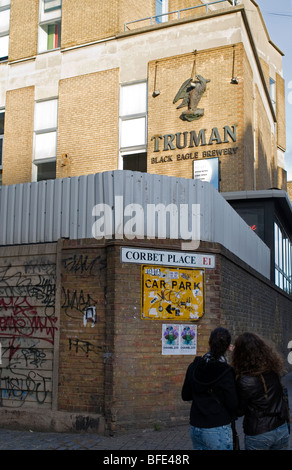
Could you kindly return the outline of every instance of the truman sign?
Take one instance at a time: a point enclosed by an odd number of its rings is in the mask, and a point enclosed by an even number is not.
[[[209,132],[205,129],[191,131],[179,132],[175,134],[156,135],[151,138],[154,145],[153,152],[167,152],[179,150],[191,149],[222,144],[236,143],[237,139],[237,125],[230,126],[224,126],[220,133],[220,131],[216,126]],[[158,157],[152,157],[151,163],[161,163],[176,160],[180,161],[185,159],[204,158],[227,155],[234,155],[238,152],[238,147],[227,147],[225,148],[206,150],[202,151],[200,156],[198,151],[187,151],[187,153],[180,153],[175,156],[173,155],[169,155]]]

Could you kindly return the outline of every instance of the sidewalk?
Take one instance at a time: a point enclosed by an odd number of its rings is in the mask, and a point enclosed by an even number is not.
[[[125,434],[118,434],[113,437],[106,437],[93,434],[87,434],[45,433],[25,431],[16,431],[0,429],[0,450],[101,450],[124,451],[128,450],[155,451],[191,451],[192,449],[189,433],[189,425],[173,427],[158,431],[150,430],[141,430]],[[292,409],[292,372],[283,378],[283,384],[287,387],[289,395],[290,407]],[[242,420],[237,420],[237,430],[239,434],[241,445],[241,449],[244,449],[242,428],[241,424]],[[290,446],[292,450],[292,433],[290,436]]]
[[[181,426],[161,431],[144,430],[111,437],[105,437],[92,434],[81,434],[47,433],[0,430],[0,450],[113,450],[111,451],[120,450],[183,450],[187,451],[192,450],[189,434],[189,426]]]

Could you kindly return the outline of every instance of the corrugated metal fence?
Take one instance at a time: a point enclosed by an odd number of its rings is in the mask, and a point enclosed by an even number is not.
[[[0,245],[9,245],[54,242],[61,238],[78,239],[93,238],[92,228],[96,218],[93,214],[93,208],[99,204],[105,204],[111,209],[112,221],[108,238],[116,234],[119,238],[127,219],[123,212],[131,203],[141,206],[145,218],[147,214],[147,205],[152,204],[177,205],[188,204],[190,208],[192,204],[200,204],[200,237],[202,241],[218,242],[266,277],[270,278],[270,250],[239,216],[224,199],[210,184],[197,180],[155,175],[144,173],[117,170],[97,174],[39,182],[4,186],[0,187]],[[174,238],[171,222],[166,220],[166,237]],[[143,232],[141,236],[146,235],[146,224]],[[161,233],[157,226],[156,235]],[[191,223],[191,214],[187,223]]]

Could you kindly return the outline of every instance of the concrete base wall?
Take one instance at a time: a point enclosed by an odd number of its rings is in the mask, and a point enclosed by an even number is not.
[[[13,410],[1,409],[0,411],[1,427],[6,429],[27,430],[35,432],[53,432],[68,433],[81,432],[94,433],[103,435],[105,431],[105,425],[103,416],[95,414],[73,413],[58,411],[54,411],[50,410],[45,413],[41,413],[34,410]]]

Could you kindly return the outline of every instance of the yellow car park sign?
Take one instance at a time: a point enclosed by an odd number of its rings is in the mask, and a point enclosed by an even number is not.
[[[204,269],[198,269],[178,268],[176,267],[150,266],[142,265],[142,319],[164,320],[168,319],[186,321],[198,321],[204,314]]]

